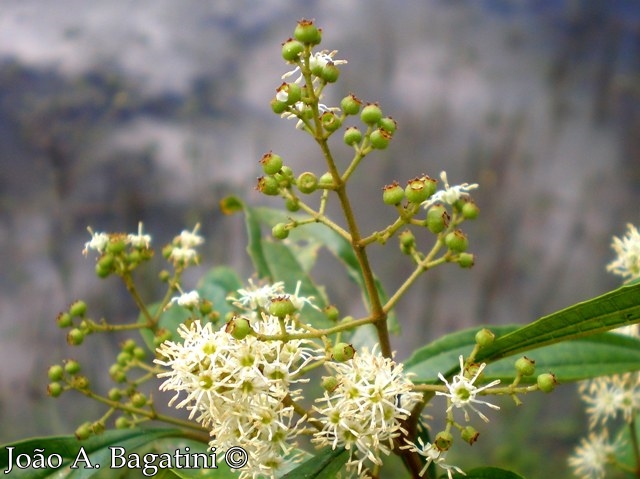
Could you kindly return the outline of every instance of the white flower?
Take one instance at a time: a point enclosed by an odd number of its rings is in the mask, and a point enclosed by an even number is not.
[[[330,52],[327,50],[322,50],[311,55],[309,62],[310,69],[313,70],[318,67],[323,67],[331,62],[335,65],[346,64],[348,60],[339,60],[333,58],[338,51],[334,50]],[[299,72],[300,74],[293,83],[300,83],[304,81],[304,77],[299,66],[296,66],[294,69],[282,75],[283,81]]]
[[[199,294],[197,291],[194,290],[187,293],[183,293],[180,295],[172,298],[169,304],[173,304],[176,303],[180,306],[187,307],[194,307],[198,305],[200,299]]]
[[[484,404],[494,409],[500,409],[499,406],[483,401],[476,399],[476,396],[483,391],[491,387],[500,383],[500,380],[495,380],[490,383],[477,388],[474,384],[486,366],[486,363],[482,363],[478,368],[471,380],[465,376],[464,363],[463,355],[459,356],[460,366],[460,373],[452,377],[451,384],[440,372],[438,376],[447,386],[448,392],[436,391],[436,395],[441,395],[446,396],[449,403],[448,412],[454,407],[464,409],[465,420],[469,422],[468,408],[476,412],[486,423],[489,419],[475,407],[474,404]]]
[[[205,242],[202,236],[196,234],[201,224],[197,223],[192,231],[183,230],[174,240],[174,242],[181,247],[186,248],[192,248],[200,245]]]
[[[138,231],[137,235],[133,234],[129,234],[127,237],[127,241],[135,248],[141,249],[143,248],[148,249],[150,246],[151,236],[147,234],[143,234],[143,223],[139,221],[138,227]]]
[[[608,419],[615,419],[620,412],[625,421],[629,422],[640,407],[640,376],[636,373],[628,373],[620,375],[604,376],[581,383],[579,389],[583,400],[588,406],[586,410],[590,417],[590,427],[592,428],[600,424],[604,425]]]
[[[303,103],[305,102],[299,101],[294,104],[294,108],[298,111],[298,114],[287,111],[281,114],[281,118],[290,119],[298,118],[298,122],[296,124],[296,128],[302,128],[304,125],[304,121],[300,117],[308,106]],[[340,112],[340,108],[336,107],[329,107],[322,103],[318,103],[318,108],[320,116],[324,113],[329,111],[334,112]]]
[[[587,439],[583,439],[573,455],[568,460],[569,465],[574,469],[574,473],[582,479],[602,479],[606,478],[605,467],[608,463],[615,461],[616,444],[610,442],[605,431],[599,434],[591,433]]]
[[[321,446],[330,446],[334,449],[343,446],[350,451],[350,459],[346,466],[355,467],[360,475],[366,460],[374,464],[381,465],[380,453],[389,454],[394,447],[393,439],[406,432],[400,422],[407,419],[413,406],[421,399],[422,395],[413,389],[413,384],[403,372],[403,365],[381,355],[374,347],[370,353],[366,347],[356,353],[353,359],[342,363],[331,362],[326,364],[333,369],[338,383],[337,387],[331,392],[325,391],[324,396],[315,401],[323,405],[313,407],[321,416],[319,420],[323,425],[323,429],[315,433],[313,441]]]
[[[470,191],[478,188],[478,184],[472,184],[464,183],[460,185],[452,186],[449,185],[446,172],[442,170],[440,177],[444,184],[445,188],[436,192],[428,199],[421,204],[426,210],[432,205],[439,202],[452,205],[462,197],[468,195]]]
[[[92,236],[90,241],[85,243],[85,246],[82,252],[84,256],[87,256],[89,250],[94,250],[101,254],[104,252],[109,241],[109,234],[102,232],[95,233],[89,226],[87,229]]]
[[[456,466],[450,465],[445,463],[447,451],[441,451],[434,445],[428,442],[425,444],[420,436],[418,438],[419,446],[413,443],[407,441],[408,446],[403,446],[402,449],[408,449],[421,455],[426,458],[425,464],[419,474],[422,477],[432,463],[437,465],[447,471],[449,479],[452,479],[452,475],[454,471],[461,474],[466,475],[461,469]]]
[[[199,261],[199,256],[195,248],[203,243],[204,243],[204,238],[196,233],[200,226],[201,225],[197,224],[192,231],[183,230],[179,235],[175,237],[172,243],[174,246],[169,255],[169,258],[176,264],[181,264],[185,265],[192,264],[197,264]]]
[[[249,279],[249,287],[244,289],[238,289],[237,292],[240,297],[230,296],[226,300],[231,300],[235,305],[244,309],[254,310],[267,308],[272,298],[281,295],[284,291],[284,282],[280,281],[270,285],[258,286],[253,283],[252,279]]]
[[[627,282],[640,277],[640,234],[635,226],[629,223],[627,226],[627,233],[623,238],[613,237],[612,247],[617,254],[617,258],[607,265],[607,270],[626,279]]]

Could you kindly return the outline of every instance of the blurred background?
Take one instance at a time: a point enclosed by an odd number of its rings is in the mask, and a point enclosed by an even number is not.
[[[329,106],[351,91],[365,102],[377,101],[400,124],[390,148],[367,159],[351,190],[365,231],[373,231],[392,219],[392,208],[382,208],[381,187],[395,179],[402,183],[422,172],[435,177],[446,168],[451,183],[480,183],[475,198],[482,216],[465,228],[478,261],[471,271],[447,266],[428,273],[397,307],[404,333],[392,341],[400,359],[443,333],[478,324],[523,323],[619,286],[620,281],[604,272],[612,258],[611,235],[623,235],[626,222],[640,222],[640,5],[634,0],[393,0],[214,0],[81,1],[2,0],[0,10],[0,253],[0,443],[35,435],[72,433],[81,421],[99,417],[104,410],[81,397],[46,398],[47,366],[69,356],[82,360],[86,371],[102,371],[114,361],[117,341],[91,336],[83,347],[71,350],[55,324],[56,314],[78,297],[88,301],[91,315],[126,322],[135,312],[124,288],[113,278],[103,282],[95,278],[93,260],[81,255],[89,224],[97,231],[135,231],[140,220],[159,246],[200,221],[205,238],[202,265],[185,278],[188,288],[212,265],[229,264],[250,276],[242,218],[221,216],[217,201],[234,192],[253,204],[281,205],[275,198],[266,200],[254,190],[261,154],[273,148],[296,170],[323,173],[321,159],[310,138],[271,112],[268,104],[288,67],[280,58],[280,47],[300,18],[314,18],[324,31],[323,48],[340,50],[335,58],[348,59],[337,85],[326,92]],[[466,467],[483,464],[514,468],[531,477],[569,477],[566,460],[586,428],[575,386],[568,385],[552,396],[524,398],[523,408],[505,400],[473,449],[461,444],[454,463]],[[412,269],[394,245],[371,248],[372,260],[387,289],[394,289]],[[330,279],[328,294],[344,313],[361,311],[352,286],[335,278],[335,264],[325,257],[317,270],[320,281]],[[152,299],[158,285],[144,283],[143,294]],[[110,388],[108,379],[92,378],[98,387]],[[514,446],[520,437],[527,441],[527,452]],[[336,154],[349,152],[336,140]]]

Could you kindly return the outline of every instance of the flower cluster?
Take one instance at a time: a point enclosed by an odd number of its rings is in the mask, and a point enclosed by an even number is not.
[[[168,259],[172,260],[175,265],[190,265],[199,263],[199,256],[196,247],[204,243],[204,238],[196,233],[200,225],[197,223],[192,231],[185,230],[175,237],[172,243],[167,249],[167,253]]]
[[[186,407],[190,412],[189,417],[209,429],[217,448],[227,449],[232,446],[240,446],[249,452],[249,462],[242,472],[240,478],[271,476],[284,464],[284,457],[293,452],[300,429],[293,419],[294,409],[291,403],[302,398],[301,391],[291,387],[306,380],[299,377],[301,369],[324,352],[318,353],[314,343],[306,340],[291,339],[287,341],[260,341],[256,335],[277,335],[282,333],[283,323],[287,334],[299,333],[290,318],[281,319],[264,313],[248,315],[253,333],[236,340],[228,325],[216,330],[211,323],[202,324],[199,320],[179,327],[180,342],[166,341],[158,349],[158,358],[154,361],[168,370],[157,375],[165,380],[159,389],[176,392],[169,404],[173,405],[185,393],[175,407],[180,408]],[[278,290],[272,286],[261,292]],[[259,301],[256,297],[256,303],[244,302],[257,306]]]
[[[627,224],[627,234],[621,238],[614,237],[612,243],[612,247],[617,255],[616,259],[607,265],[607,270],[626,279],[627,282],[635,279],[640,278],[640,233],[635,226],[631,224]]]
[[[121,242],[125,245],[129,245],[136,249],[150,249],[151,236],[143,233],[143,225],[141,221],[138,225],[138,234],[123,234],[117,233],[111,234],[103,232],[94,232],[89,226],[88,230],[91,235],[91,240],[85,243],[83,251],[83,255],[87,256],[90,250],[94,250],[101,255],[106,252],[108,244],[112,241],[116,241]]]
[[[374,347],[371,351],[364,348],[351,359],[343,363],[333,362],[326,363],[333,371],[337,386],[331,391],[326,391],[323,397],[316,401],[321,405],[313,407],[321,416],[322,429],[314,435],[313,441],[320,446],[343,447],[350,451],[350,459],[347,465],[361,473],[366,461],[378,465],[382,465],[380,453],[388,455],[394,447],[394,439],[407,432],[402,428],[402,421],[407,419],[412,409],[421,399],[421,394],[412,390],[413,384],[403,372],[403,365],[381,355]]]

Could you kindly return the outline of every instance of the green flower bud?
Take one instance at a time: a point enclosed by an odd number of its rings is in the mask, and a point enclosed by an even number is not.
[[[524,356],[516,360],[515,365],[517,372],[523,376],[530,376],[534,374],[535,370],[535,361],[525,356]]]
[[[323,388],[324,389],[329,392],[333,392],[338,386],[339,382],[337,378],[333,376],[326,376],[322,377],[322,382],[321,384]]]
[[[96,272],[100,271],[104,271],[107,275],[114,271],[115,259],[113,255],[106,253],[100,258],[96,264]]]
[[[288,104],[286,102],[278,100],[278,99],[274,97],[270,101],[270,105],[273,112],[278,115],[283,113],[288,108]]]
[[[383,189],[383,202],[388,205],[396,205],[400,203],[404,198],[405,193],[403,188],[399,185],[397,181],[394,181],[391,185],[386,185]]]
[[[282,240],[287,238],[289,235],[289,229],[288,229],[286,224],[284,223],[278,223],[272,227],[272,235],[274,238]]]
[[[280,186],[277,179],[273,176],[263,176],[258,178],[258,182],[256,188],[257,190],[266,195],[273,196],[278,195],[280,190]]]
[[[430,207],[427,213],[426,223],[428,228],[433,234],[437,234],[443,231],[448,226],[450,218],[448,213],[446,209],[443,205],[438,204]]]
[[[117,383],[122,383],[126,382],[127,379],[125,371],[122,370],[120,366],[116,363],[111,366],[109,370],[109,374],[112,380]]]
[[[470,445],[473,445],[477,440],[480,434],[474,427],[470,426],[465,426],[461,431],[461,438]]]
[[[537,378],[537,384],[540,390],[546,393],[552,392],[557,384],[557,381],[555,375],[551,373],[542,373]]]
[[[355,354],[355,350],[353,346],[344,342],[340,342],[335,345],[332,350],[332,357],[334,361],[340,362],[344,362],[349,360],[353,358]]]
[[[113,401],[119,401],[122,397],[122,393],[120,389],[116,388],[111,388],[108,393],[108,398]]]
[[[343,111],[345,115],[356,115],[360,110],[360,108],[362,103],[354,94],[350,94],[341,100],[340,107],[342,111]]]
[[[78,390],[85,390],[89,388],[89,382],[88,377],[80,375],[76,375],[78,376],[74,376],[70,384],[74,388]]]
[[[296,312],[296,308],[287,294],[283,296],[279,296],[272,299],[268,309],[270,314],[279,318],[283,318]]]
[[[161,282],[166,282],[170,279],[171,275],[168,270],[162,270],[159,274],[158,276]]]
[[[77,361],[73,360],[67,360],[65,363],[64,368],[65,372],[70,375],[75,375],[79,373],[81,369],[80,365]]]
[[[446,451],[450,449],[453,442],[453,435],[448,431],[440,431],[436,436],[434,440],[434,444],[438,450],[442,451]]]
[[[81,345],[85,337],[85,333],[81,330],[77,328],[72,328],[67,335],[67,343],[72,346],[76,346]]]
[[[131,402],[134,407],[139,408],[144,407],[147,403],[147,399],[145,395],[139,392],[134,394],[131,397]]]
[[[96,421],[98,422],[94,422],[91,426],[92,432],[97,435],[102,434],[105,430],[105,426],[103,422],[102,422]]]
[[[123,351],[117,355],[116,362],[121,366],[126,366],[130,363],[132,359],[132,355],[129,352]]]
[[[117,255],[123,253],[126,248],[126,242],[124,238],[120,235],[116,236],[116,237],[112,236],[107,244],[106,248],[106,252]]]
[[[64,375],[64,368],[60,365],[53,365],[49,368],[48,373],[48,378],[52,381],[58,381],[62,379]]]
[[[304,44],[316,45],[320,43],[321,39],[321,30],[317,28],[314,24],[313,20],[301,19],[298,23],[294,31],[294,38],[300,42]]]
[[[486,328],[483,328],[476,333],[475,337],[475,341],[478,346],[482,348],[490,345],[494,342],[495,338],[495,334],[490,330]]]
[[[461,209],[463,217],[468,220],[476,219],[479,214],[479,209],[477,205],[473,201],[469,200],[470,201],[465,202]]]
[[[416,177],[413,179],[408,181],[407,185],[405,189],[405,195],[408,201],[418,204],[423,202],[429,197],[429,193],[430,189],[427,185],[425,178],[427,177]]]
[[[116,419],[115,424],[116,429],[126,429],[130,427],[131,426],[131,422],[126,417],[122,416],[121,416]]]
[[[451,232],[446,235],[445,239],[445,243],[448,248],[452,251],[458,253],[464,252],[468,247],[468,240],[465,234],[461,230],[457,229]]]
[[[339,312],[338,308],[334,305],[328,305],[323,310],[328,319],[333,322],[337,321],[339,317]]]
[[[318,187],[325,189],[329,189],[333,188],[334,184],[333,175],[329,172],[327,172],[322,175],[321,176],[318,181]]]
[[[297,197],[291,197],[286,199],[285,204],[286,209],[291,212],[295,212],[299,210],[300,209],[300,205],[299,200]]]
[[[334,83],[338,80],[340,72],[338,67],[331,61],[329,61],[323,66],[319,76],[328,83]]]
[[[276,98],[277,100],[285,102],[289,106],[294,104],[301,100],[302,96],[302,91],[300,85],[293,83],[289,83],[283,82],[276,90],[277,93]]]
[[[63,386],[58,382],[52,382],[48,384],[47,389],[47,394],[51,397],[57,398],[58,397],[62,394],[63,390]]]
[[[304,194],[309,194],[313,192],[317,189],[318,184],[318,180],[315,174],[311,172],[304,172],[298,177],[297,182],[297,186],[300,192]]]
[[[60,313],[59,313],[56,319],[57,326],[60,328],[65,328],[69,327],[73,325],[73,323],[71,315],[67,312],[62,312]]]
[[[283,165],[280,170],[280,172],[275,175],[276,180],[284,187],[290,186],[294,179],[294,175],[292,170],[289,166]]]
[[[344,143],[349,146],[353,146],[359,143],[362,139],[362,134],[357,127],[348,127],[345,131],[343,137]]]
[[[384,117],[379,120],[377,124],[378,127],[387,131],[389,134],[393,135],[397,129],[397,124],[396,120],[391,117]]]
[[[283,163],[282,157],[269,151],[269,152],[264,154],[260,161],[263,171],[267,175],[274,175],[280,171],[282,167]]]
[[[392,137],[390,133],[383,129],[376,129],[370,133],[370,138],[371,146],[376,149],[386,149]]]
[[[415,247],[416,242],[415,241],[415,237],[410,230],[405,230],[399,234],[399,238],[400,244],[400,248],[403,254],[411,254],[411,252]]]
[[[145,359],[147,354],[146,350],[141,347],[137,346],[133,349],[132,353],[134,358],[141,361]]]
[[[321,119],[322,124],[325,130],[330,133],[336,131],[341,126],[342,122],[340,118],[332,111],[327,111],[322,114]]]
[[[475,255],[471,253],[469,253],[463,252],[458,255],[458,259],[457,261],[460,267],[465,268],[470,268],[474,266],[475,262]]]
[[[368,125],[376,125],[382,118],[382,111],[378,105],[369,103],[362,110],[360,117],[362,122]]]
[[[84,317],[84,314],[85,316],[87,310],[87,306],[85,302],[81,300],[77,300],[71,304],[69,310],[69,314],[74,317]]]
[[[291,38],[290,38],[282,44],[282,56],[285,61],[290,62],[294,62],[298,60],[300,55],[304,49],[304,45],[300,42]]]
[[[121,346],[122,351],[131,352],[132,352],[135,347],[136,347],[136,343],[134,339],[129,338],[124,341]]]
[[[253,331],[249,322],[246,318],[235,316],[226,324],[225,331],[232,336],[235,340],[242,340],[247,336]]]
[[[85,422],[76,429],[75,434],[74,432],[75,436],[78,440],[85,440],[91,436],[92,430],[91,423],[87,422]]]

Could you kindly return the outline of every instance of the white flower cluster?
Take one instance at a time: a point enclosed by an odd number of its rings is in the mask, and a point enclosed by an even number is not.
[[[156,363],[167,368],[159,377],[165,379],[159,389],[176,392],[169,404],[179,408],[187,408],[190,412],[189,417],[209,429],[216,448],[225,450],[233,446],[243,447],[249,454],[248,463],[242,470],[240,478],[272,476],[288,461],[295,460],[296,436],[301,432],[300,421],[295,422],[292,402],[302,400],[302,391],[292,386],[309,380],[300,377],[301,370],[312,361],[324,358],[325,352],[310,340],[291,339],[287,341],[261,341],[252,333],[241,339],[235,339],[225,326],[215,330],[211,323],[203,324],[198,320],[187,326],[183,324],[179,327],[180,342],[167,341],[159,347]],[[266,335],[281,335],[283,331],[280,319],[266,313],[273,298],[287,296],[299,310],[307,303],[314,307],[311,298],[298,296],[300,283],[293,295],[285,295],[283,282],[258,287],[250,279],[248,288],[238,290],[237,295],[227,298],[244,311],[242,317],[248,320],[254,333]],[[196,291],[180,295],[172,300],[181,305],[190,305],[200,300]],[[300,333],[291,317],[285,317],[284,328],[288,334]],[[182,243],[194,243],[193,239],[183,232]]]
[[[612,247],[617,255],[616,259],[607,265],[607,270],[626,279],[627,282],[635,279],[640,278],[640,234],[635,226],[631,224],[627,224],[627,234],[621,238],[613,237]]]
[[[116,237],[121,240],[137,249],[146,249],[150,248],[151,236],[147,234],[143,234],[143,225],[141,221],[138,225],[138,234],[110,234],[103,232],[94,232],[89,226],[88,230],[91,235],[91,241],[86,242],[82,253],[86,256],[91,249],[101,254],[105,253],[108,244],[112,237]]]
[[[447,173],[443,170],[440,174],[441,179],[444,184],[444,189],[438,191],[422,203],[423,208],[427,209],[431,206],[437,203],[442,203],[452,205],[464,196],[468,196],[470,191],[478,188],[478,184],[472,184],[464,183],[460,185],[450,186],[448,182]]]
[[[272,476],[283,463],[283,457],[292,451],[299,429],[293,421],[294,407],[285,405],[285,398],[300,400],[302,392],[291,389],[291,385],[304,381],[296,376],[301,369],[316,357],[315,347],[302,340],[278,341],[260,341],[252,334],[241,340],[234,339],[224,328],[215,331],[210,323],[202,324],[197,319],[189,326],[181,325],[178,332],[183,342],[166,341],[158,349],[159,358],[154,362],[169,369],[157,376],[165,379],[159,389],[177,392],[168,404],[173,405],[184,392],[185,396],[176,404],[176,408],[186,407],[190,412],[189,417],[209,429],[215,446],[225,450],[232,446],[242,446],[249,454],[249,462],[240,474],[240,478]],[[277,317],[265,315],[252,326],[257,332],[271,335],[281,333],[281,325]],[[287,327],[288,333],[297,333],[290,322]]]
[[[320,420],[324,427],[314,435],[313,441],[320,446],[345,447],[351,454],[347,467],[357,467],[358,474],[362,472],[365,461],[382,466],[381,453],[388,455],[394,447],[394,439],[406,432],[402,426],[402,421],[409,417],[412,407],[420,401],[422,394],[412,390],[413,384],[403,372],[403,365],[381,355],[374,347],[371,352],[364,348],[351,359],[343,363],[330,362],[326,364],[334,371],[338,386],[332,391],[327,391],[316,401],[322,405],[313,407],[321,415]]]
[[[610,441],[607,427],[609,422],[620,417],[626,424],[631,424],[640,410],[640,373],[633,372],[595,378],[581,383],[579,389],[582,400],[587,404],[586,411],[589,417],[589,426],[592,431],[587,439],[582,439],[580,444],[569,459],[569,463],[577,477],[585,479],[602,479],[606,477],[605,465],[615,463],[615,453],[623,444],[619,441]],[[636,338],[640,337],[640,332],[637,325],[632,325],[616,330],[617,333],[631,336]]]
[[[168,257],[176,264],[180,264],[184,265],[195,264],[199,263],[199,257],[195,248],[203,243],[204,243],[204,238],[196,233],[200,226],[198,223],[192,231],[183,230],[179,235],[175,237],[172,243],[173,247]]]

